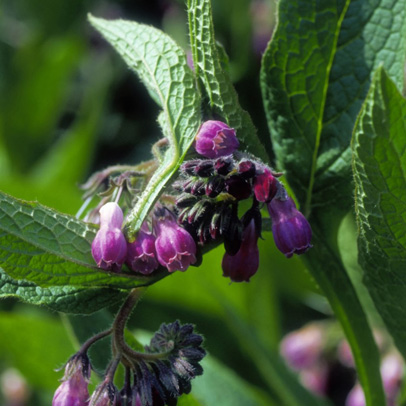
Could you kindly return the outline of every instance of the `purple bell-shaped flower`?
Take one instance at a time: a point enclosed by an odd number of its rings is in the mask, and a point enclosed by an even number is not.
[[[226,124],[220,121],[210,120],[202,124],[195,138],[195,148],[197,153],[207,158],[216,158],[232,154],[239,146],[239,142],[236,136],[235,130],[231,128]]]
[[[167,268],[170,273],[177,270],[184,271],[192,264],[196,262],[196,244],[191,235],[183,228],[177,224],[176,219],[173,214],[164,208],[161,208],[156,211],[154,219],[154,229],[156,236],[155,246],[158,262]]]
[[[107,270],[119,271],[125,260],[127,252],[127,243],[121,228],[123,221],[123,212],[116,202],[110,202],[101,207],[100,212],[100,228],[92,244],[92,255],[96,262],[98,267]]]
[[[90,364],[86,356],[79,356],[71,359],[66,366],[65,373],[62,384],[57,389],[53,397],[52,406],[89,406],[89,397],[88,386],[90,375]]]
[[[131,243],[127,243],[127,255],[126,262],[129,267],[136,272],[138,272],[147,275],[151,273],[158,268],[159,264],[156,258],[156,252],[155,245],[156,237],[150,232],[146,223],[144,223],[139,232],[135,241]]]
[[[256,272],[259,266],[259,252],[257,242],[259,235],[257,231],[256,223],[253,217],[246,227],[243,232],[241,245],[238,252],[233,256],[225,252],[222,262],[223,276],[228,277],[233,281],[236,282],[248,281]]]
[[[312,231],[308,222],[302,213],[298,211],[292,198],[289,197],[285,200],[281,200],[277,198],[272,199],[268,204],[267,207],[272,220],[272,231],[275,243],[278,249],[288,258],[295,254],[301,254],[307,251],[311,246]]]

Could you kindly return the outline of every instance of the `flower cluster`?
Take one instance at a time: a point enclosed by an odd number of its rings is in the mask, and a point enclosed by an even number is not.
[[[287,334],[281,342],[280,351],[288,366],[298,372],[301,383],[318,396],[331,397],[339,404],[344,404],[348,406],[366,406],[366,400],[361,385],[354,378],[355,364],[348,341],[336,335],[339,331],[335,324],[320,322],[309,324],[300,329]],[[400,355],[393,347],[387,338],[380,332],[376,331],[374,335],[382,356],[381,365],[381,372],[387,405],[396,406],[403,377],[404,364]],[[333,397],[343,394],[344,398],[336,399]],[[337,389],[337,385],[342,386]]]
[[[167,268],[170,273],[176,270],[184,271],[196,261],[196,245],[190,234],[183,228],[177,224],[176,217],[166,208],[159,206],[155,211],[152,217],[152,231],[149,227],[148,223],[144,222],[135,241],[131,242],[126,241],[122,228],[123,220],[123,212],[117,203],[109,202],[100,208],[100,227],[92,244],[92,254],[99,268],[108,270],[119,271],[124,263],[132,270],[146,275],[150,274],[161,265]]]
[[[189,324],[182,325],[177,321],[170,324],[162,324],[143,353],[136,352],[128,349],[125,355],[126,375],[124,386],[120,391],[114,384],[114,375],[118,364],[109,367],[102,382],[89,398],[88,386],[90,375],[90,363],[86,353],[82,350],[68,361],[64,378],[62,383],[56,391],[53,400],[52,406],[123,406],[127,405],[140,406],[173,406],[177,404],[177,399],[181,394],[191,392],[191,379],[203,373],[200,362],[206,354],[201,345],[204,338],[194,332],[193,326]]]
[[[274,171],[256,158],[238,151],[239,144],[235,131],[222,122],[210,120],[202,125],[195,139],[195,151],[206,158],[186,161],[181,167],[181,176],[173,186],[180,193],[176,200],[179,223],[191,233],[197,243],[201,245],[220,239],[224,242],[226,252],[222,264],[224,275],[229,277],[234,281],[248,281],[257,271],[259,264],[259,256],[257,241],[261,234],[261,206],[265,204],[272,220],[272,231],[277,248],[289,258],[294,254],[301,254],[311,247],[312,232],[309,224],[301,212],[297,210],[294,202],[278,179],[281,174]],[[240,218],[238,214],[239,202],[247,199],[252,199],[252,207]]]

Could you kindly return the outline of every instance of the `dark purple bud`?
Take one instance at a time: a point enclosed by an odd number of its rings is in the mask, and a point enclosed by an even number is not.
[[[245,161],[241,161],[238,166],[238,172],[240,176],[246,179],[250,179],[254,177],[256,173],[256,167],[254,163],[251,161],[247,160]]]
[[[211,205],[208,200],[200,200],[192,207],[188,213],[188,215],[187,219],[189,224],[191,224],[201,220],[202,218],[206,213],[209,209]]]
[[[291,332],[282,339],[280,350],[281,354],[291,368],[298,370],[302,370],[306,368],[309,368],[315,365],[319,359],[323,349],[324,340],[324,336],[322,327],[316,324],[310,324],[298,330]]]
[[[131,243],[127,243],[127,253],[126,262],[131,270],[147,275],[151,273],[158,268],[159,264],[156,258],[155,242],[156,238],[149,230],[147,225],[144,223],[139,232],[135,241]]]
[[[196,245],[191,235],[183,228],[178,225],[174,216],[169,211],[163,216],[155,216],[154,221],[154,231],[157,236],[155,244],[158,262],[167,268],[170,273],[176,270],[186,271],[190,264],[196,263]]]
[[[126,258],[127,250],[127,244],[121,228],[123,220],[123,213],[117,203],[109,202],[100,209],[100,228],[92,244],[92,255],[96,262],[98,267],[107,270],[119,271]]]
[[[205,193],[205,188],[207,183],[205,180],[199,179],[195,181],[194,181],[191,187],[190,193],[195,196],[203,196]]]
[[[191,195],[187,193],[183,193],[177,198],[176,203],[177,208],[182,209],[182,208],[186,208],[192,206],[198,201],[196,197]]]
[[[197,176],[202,177],[208,177],[213,175],[214,173],[214,166],[213,161],[207,160],[203,160],[195,167],[194,171]]]
[[[301,212],[297,210],[294,201],[290,197],[286,200],[281,200],[277,198],[272,199],[270,203],[268,203],[267,207],[272,220],[272,231],[275,243],[278,249],[288,258],[295,254],[302,254],[312,247],[311,243],[312,233],[311,227],[308,222]]]
[[[71,358],[71,360],[66,364],[65,373],[62,384],[57,389],[53,397],[52,406],[88,406],[89,402],[89,397],[88,386],[90,375],[90,364],[86,355],[79,355]]]
[[[360,384],[358,382],[352,389],[349,393],[346,400],[345,406],[366,406],[366,402],[364,393]]]
[[[233,213],[228,226],[227,232],[223,233],[224,237],[224,246],[226,253],[232,256],[237,254],[240,249],[242,243],[243,235],[243,226],[236,213]]]
[[[220,121],[209,120],[203,123],[201,126],[195,139],[195,148],[198,154],[205,156],[207,158],[215,158],[232,154],[239,146],[239,143],[235,133],[235,130],[231,128],[226,124]]]
[[[251,195],[252,189],[250,183],[245,179],[238,175],[233,175],[226,179],[225,184],[225,188],[228,193],[238,200],[243,200],[249,198]]]
[[[254,219],[252,219],[248,226],[244,229],[240,248],[236,254],[232,256],[227,253],[224,255],[222,263],[223,276],[230,277],[231,280],[237,282],[248,281],[257,271],[259,264],[259,253],[257,244],[258,236]]]
[[[195,159],[197,160],[192,160],[184,162],[181,166],[180,168],[182,172],[186,173],[188,175],[193,175],[195,174],[195,170],[196,166],[202,161],[199,159]]]
[[[108,381],[105,381],[98,386],[97,386],[91,397],[89,406],[119,406],[119,393],[117,389],[114,384]]]
[[[259,202],[269,202],[275,195],[277,191],[277,184],[278,182],[269,169],[265,168],[263,172],[255,177],[253,184],[254,195]]]
[[[206,195],[211,198],[214,198],[224,191],[225,182],[223,178],[219,176],[216,176],[209,178],[205,190]]]
[[[231,156],[226,156],[228,157],[223,157],[219,158],[215,161],[214,168],[217,173],[218,174],[224,176],[228,175],[230,173],[234,166],[234,162]]]

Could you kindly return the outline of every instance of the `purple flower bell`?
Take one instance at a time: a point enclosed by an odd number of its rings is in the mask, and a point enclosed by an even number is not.
[[[294,254],[301,254],[305,252],[312,246],[310,243],[312,236],[312,231],[308,222],[302,213],[298,211],[292,198],[289,197],[285,200],[281,200],[277,198],[272,199],[268,204],[267,207],[272,220],[272,231],[275,243],[278,249],[289,259]]]
[[[155,246],[158,262],[167,268],[170,273],[177,270],[184,271],[192,264],[196,262],[196,244],[191,235],[183,228],[177,224],[176,219],[173,214],[164,208],[161,208],[156,211],[154,219],[154,229],[156,236]]]
[[[65,373],[62,384],[57,389],[53,397],[52,406],[89,406],[89,397],[88,386],[90,374],[90,364],[86,356],[79,356],[71,359],[66,366]]]
[[[155,243],[156,237],[150,232],[146,223],[144,223],[139,232],[135,241],[131,243],[127,243],[127,253],[126,262],[129,267],[136,272],[138,272],[147,275],[151,273],[158,268],[159,264],[156,258],[156,254]]]
[[[90,406],[118,406],[120,399],[118,391],[114,384],[106,380],[97,386],[90,399]]]
[[[197,153],[207,158],[216,158],[232,154],[239,146],[239,142],[236,136],[235,130],[231,128],[226,124],[220,121],[210,120],[202,124],[195,138],[195,148]]]
[[[233,281],[236,282],[248,281],[256,272],[259,266],[259,252],[257,242],[259,236],[254,218],[253,217],[246,227],[243,232],[241,245],[238,252],[233,256],[225,252],[222,262],[223,276],[228,277]]]
[[[123,212],[117,203],[109,202],[100,208],[100,228],[92,244],[92,255],[96,262],[98,267],[107,270],[119,271],[126,258],[127,250],[127,244],[121,228],[123,221]]]

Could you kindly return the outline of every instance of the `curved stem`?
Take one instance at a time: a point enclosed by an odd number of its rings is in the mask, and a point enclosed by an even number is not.
[[[92,345],[97,341],[106,337],[112,333],[113,329],[114,328],[111,328],[109,329],[97,334],[86,341],[82,346],[78,352],[79,353],[85,354],[88,350],[91,345]]]

